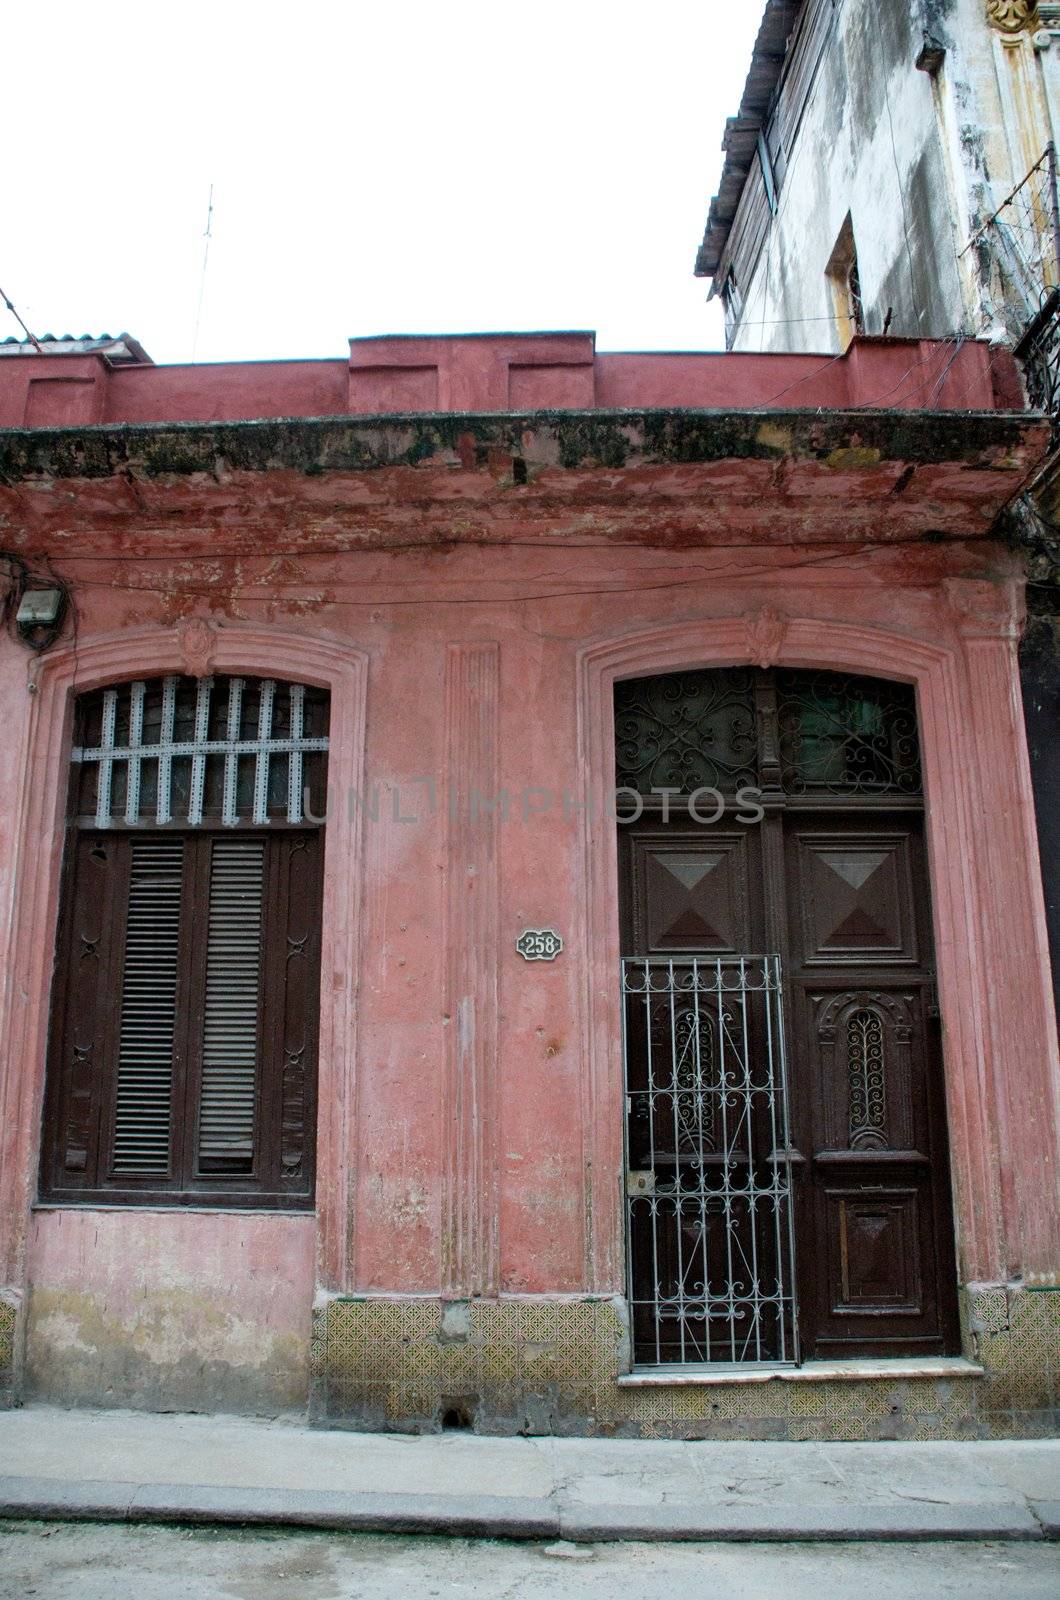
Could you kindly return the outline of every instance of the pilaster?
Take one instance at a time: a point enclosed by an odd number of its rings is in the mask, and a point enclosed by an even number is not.
[[[956,613],[967,680],[971,782],[975,797],[975,819],[970,841],[979,869],[978,915],[981,929],[980,983],[991,1000],[984,1008],[986,1075],[994,1117],[1006,1247],[1004,1276],[1034,1284],[1056,1284],[1060,1265],[1060,1064],[1051,989],[1041,874],[1019,685],[1017,647],[1021,619],[1015,594],[1006,587],[952,579],[946,588]]]
[[[498,1269],[497,1095],[498,913],[498,844],[501,810],[498,789],[500,663],[497,643],[450,644],[446,657],[446,716],[448,831],[445,919],[446,1053],[442,1282],[447,1296],[455,1298],[496,1294]]]

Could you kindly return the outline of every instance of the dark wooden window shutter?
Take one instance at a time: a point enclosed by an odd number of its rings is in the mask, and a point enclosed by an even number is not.
[[[60,925],[42,1159],[42,1199],[62,1202],[310,1206],[313,1195],[323,835],[316,825],[279,816],[256,828],[204,811],[198,826],[97,826],[99,785],[93,778],[87,806],[71,820]],[[240,681],[239,704],[251,703],[256,723],[286,686],[257,689]],[[105,749],[121,734],[121,708],[96,719]],[[321,764],[321,716],[313,705],[310,724],[317,747],[304,758]],[[301,817],[300,800],[277,786],[276,804]],[[263,810],[268,806],[267,776],[255,786],[249,802]],[[188,692],[167,684],[171,723]],[[132,706],[151,707],[152,688],[133,685]],[[307,691],[301,691],[293,711],[301,727]],[[85,794],[83,768],[75,773],[75,801]],[[211,751],[203,761],[227,759]],[[200,709],[205,698],[191,686]]]
[[[170,1178],[171,1168],[177,1005],[185,847],[182,838],[158,837],[136,840],[122,853],[130,856],[127,881],[111,1165],[115,1176]],[[103,995],[104,1008],[111,997]]]
[[[265,840],[219,839],[214,840],[210,862],[198,1132],[198,1165],[200,1172],[236,1173],[253,1171],[258,1098],[259,1017],[262,965]]]

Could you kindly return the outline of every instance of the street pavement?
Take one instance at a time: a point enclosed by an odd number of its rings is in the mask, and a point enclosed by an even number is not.
[[[242,1600],[547,1600],[801,1600],[1054,1600],[1060,1588],[1060,1557],[1054,1544],[1030,1543],[590,1544],[479,1541],[369,1534],[11,1522],[0,1526],[0,1600]]]
[[[830,1541],[991,1540],[1045,1542],[1060,1537],[1060,1441],[784,1444],[533,1438],[494,1439],[458,1432],[424,1436],[369,1434],[309,1428],[297,1421],[32,1407],[0,1413],[0,1517],[305,1528],[600,1544],[612,1541]]]

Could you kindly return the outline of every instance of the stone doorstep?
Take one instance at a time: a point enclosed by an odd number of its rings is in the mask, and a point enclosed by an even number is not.
[[[776,1381],[790,1382],[982,1378],[987,1372],[982,1365],[962,1357],[902,1358],[837,1362],[812,1361],[796,1367],[775,1365],[759,1367],[735,1364],[703,1366],[645,1367],[618,1375],[616,1381],[620,1388],[662,1386],[666,1387],[723,1384],[758,1384]]]

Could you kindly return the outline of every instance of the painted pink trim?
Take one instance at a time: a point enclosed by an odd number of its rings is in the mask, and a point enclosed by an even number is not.
[[[924,761],[938,979],[945,1026],[944,1052],[961,1281],[1055,1275],[1059,1248],[1055,1177],[1060,1138],[1055,1111],[1060,1080],[1035,825],[1014,652],[1016,585],[1002,587],[1006,607],[984,625],[994,633],[984,641],[993,671],[970,665],[981,647],[961,639],[968,618],[952,592],[940,600],[938,640],[930,643],[876,626],[790,615],[775,637],[776,655],[785,665],[843,670],[913,682],[917,690]],[[621,1170],[621,1039],[616,980],[619,958],[617,874],[613,830],[593,824],[586,809],[582,827],[586,883],[579,937],[586,951],[588,991],[584,1015],[583,1151],[589,1194],[585,1232],[587,1287],[601,1294],[623,1290],[623,1242],[619,1179]],[[614,768],[612,690],[617,679],[681,669],[740,664],[756,659],[760,613],[710,619],[604,638],[582,649],[579,659],[579,733],[585,796],[608,792]],[[998,1179],[1000,1146],[1012,1171],[1036,1175],[1018,1191]],[[996,608],[998,585],[988,586]]]
[[[15,1287],[24,1281],[27,1221],[35,1190],[48,1025],[50,985],[58,901],[72,700],[80,692],[141,674],[186,671],[187,632],[151,628],[124,632],[44,658],[20,756],[19,811],[14,830],[17,891],[9,946],[11,954],[0,1019],[8,1060],[0,1101],[0,1281]],[[351,816],[346,794],[362,787],[368,656],[345,644],[268,627],[234,624],[212,630],[209,664],[216,672],[283,673],[331,691],[330,810],[326,837],[321,978],[320,1067],[317,1154],[317,1276],[321,1287],[344,1289],[353,1250],[349,1160],[356,1075],[356,1005],[360,967],[358,945],[361,839],[359,810]]]

